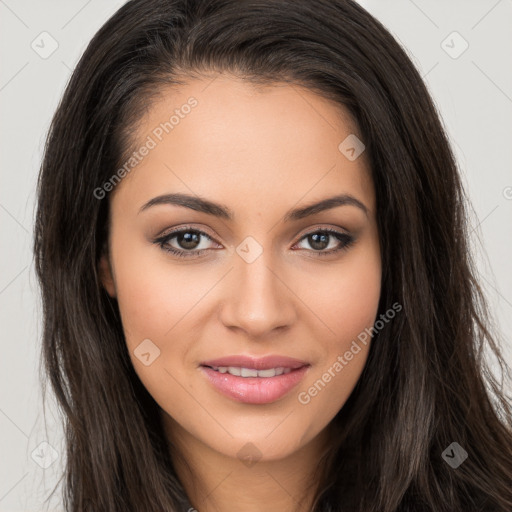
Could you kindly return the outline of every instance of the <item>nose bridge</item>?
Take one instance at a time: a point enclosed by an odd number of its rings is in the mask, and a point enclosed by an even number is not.
[[[270,247],[265,248],[252,237],[247,237],[236,249],[236,253],[233,254],[234,264],[230,286],[222,313],[222,319],[226,326],[237,326],[245,330],[251,336],[261,335],[275,328],[289,324],[293,316],[293,306],[290,300],[290,292],[282,281],[286,282],[276,269],[280,267],[276,262]]]

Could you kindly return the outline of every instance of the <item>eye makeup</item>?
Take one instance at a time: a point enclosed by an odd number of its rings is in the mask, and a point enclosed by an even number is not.
[[[211,251],[212,248],[187,250],[175,247],[170,242],[175,239],[177,240],[181,238],[181,244],[184,241],[204,238],[217,243],[212,237],[203,231],[191,226],[183,226],[167,233],[154,239],[153,243],[157,244],[162,250],[167,252],[178,258],[195,258],[202,257],[206,251]],[[303,235],[295,245],[306,239],[309,244],[325,243],[326,239],[329,243],[333,238],[339,242],[338,246],[333,249],[325,250],[320,250],[310,249],[316,256],[323,257],[332,255],[349,249],[355,241],[355,237],[332,228],[318,228]]]

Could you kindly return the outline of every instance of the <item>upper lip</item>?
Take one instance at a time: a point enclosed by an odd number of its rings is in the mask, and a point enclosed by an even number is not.
[[[216,359],[205,361],[201,363],[201,366],[218,367],[237,367],[260,370],[263,370],[282,367],[285,368],[295,369],[310,365],[307,362],[293,358],[279,355],[270,355],[258,358],[256,357],[240,355],[232,355]]]

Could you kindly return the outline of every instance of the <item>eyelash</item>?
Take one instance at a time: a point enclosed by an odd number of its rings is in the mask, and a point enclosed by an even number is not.
[[[168,245],[169,241],[182,233],[192,232],[197,233],[213,241],[213,239],[206,233],[198,229],[187,226],[171,232],[152,241],[159,246],[163,250],[170,253],[179,258],[193,258],[200,257],[202,252],[210,250],[208,249],[196,250],[190,251],[180,250],[173,248]],[[336,237],[339,241],[343,243],[339,248],[326,251],[319,251],[311,250],[320,257],[327,256],[346,250],[354,243],[355,238],[352,236],[330,228],[322,228],[304,234],[299,241],[299,242],[311,235],[321,233],[327,233]]]

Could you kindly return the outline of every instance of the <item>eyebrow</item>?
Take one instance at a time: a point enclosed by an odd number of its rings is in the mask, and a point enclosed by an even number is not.
[[[172,193],[158,196],[148,201],[140,208],[139,213],[153,206],[166,204],[179,206],[187,208],[230,221],[234,220],[235,216],[233,211],[223,204],[216,203],[200,197],[181,193]],[[361,209],[368,217],[368,209],[360,200],[349,194],[340,194],[287,212],[284,217],[284,222],[299,220],[318,213],[340,206],[353,206]]]

